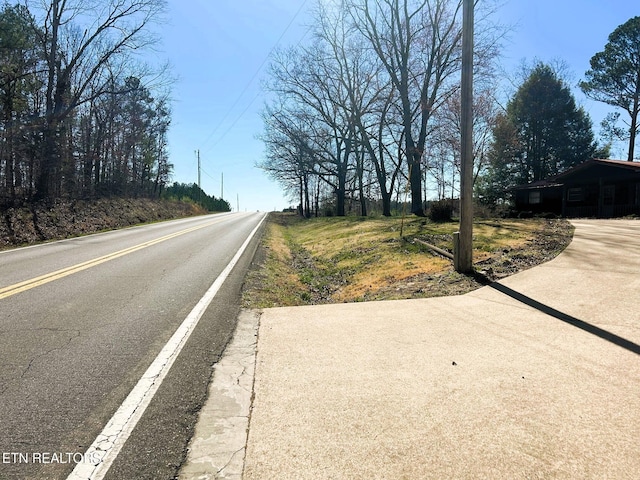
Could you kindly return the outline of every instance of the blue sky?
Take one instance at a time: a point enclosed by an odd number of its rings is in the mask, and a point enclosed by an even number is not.
[[[315,0],[169,0],[168,23],[162,26],[160,54],[169,60],[177,80],[173,88],[173,121],[169,135],[170,157],[175,166],[173,180],[181,182],[197,182],[197,162],[195,151],[199,149],[202,163],[202,188],[217,197],[221,194],[221,178],[224,174],[224,198],[242,211],[282,209],[291,203],[281,195],[279,186],[254,166],[263,156],[263,143],[255,137],[263,131],[259,113],[265,103],[259,80],[264,76],[270,51],[277,45],[286,46],[299,43],[305,37],[309,20],[308,11]],[[507,0],[497,13],[497,21],[514,26],[503,51],[503,67],[508,74],[514,72],[523,60],[564,61],[570,69],[573,83],[577,83],[588,69],[591,56],[603,48],[609,35],[615,28],[640,12],[640,4],[635,0]],[[591,115],[597,134],[601,120],[611,108],[585,98],[578,89],[574,88],[576,99]],[[615,151],[614,158],[626,158],[625,151]]]

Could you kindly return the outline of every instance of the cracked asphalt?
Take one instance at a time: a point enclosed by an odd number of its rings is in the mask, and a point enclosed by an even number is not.
[[[68,461],[43,461],[37,454],[59,454],[58,459],[68,460],[68,455],[84,453],[163,347],[263,216],[256,214],[235,214],[200,217],[160,223],[0,253],[0,289],[199,225],[213,224],[181,235],[4,298],[0,298],[0,453],[0,479],[65,479],[76,464]],[[205,399],[211,372],[233,333],[239,309],[239,294],[245,271],[255,251],[256,237],[205,313],[106,477],[112,479],[146,479],[173,478],[184,461],[188,442],[193,433],[196,416]]]

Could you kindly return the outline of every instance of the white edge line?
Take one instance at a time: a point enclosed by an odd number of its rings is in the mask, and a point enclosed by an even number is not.
[[[155,394],[191,334],[209,305],[261,226],[267,215],[263,213],[263,217],[247,238],[235,255],[185,319],[155,359],[119,408],[83,456],[83,462],[77,464],[66,480],[99,480],[103,479]]]

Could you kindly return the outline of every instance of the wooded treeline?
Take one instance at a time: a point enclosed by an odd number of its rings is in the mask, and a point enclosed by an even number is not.
[[[459,198],[460,156],[460,92],[462,0],[324,0],[316,3],[309,33],[301,44],[274,52],[265,86],[270,98],[263,111],[265,156],[258,166],[281,184],[306,217],[320,213],[344,215],[350,211],[365,217],[373,206],[383,215],[391,215],[393,205],[410,201],[410,212],[424,216],[428,201]],[[474,189],[476,200],[490,207],[508,208],[514,186],[551,177],[593,157],[608,158],[614,138],[629,139],[629,161],[634,158],[633,150],[640,110],[640,16],[632,19],[614,31],[604,51],[594,56],[581,88],[590,97],[626,111],[630,116],[629,129],[615,126],[618,115],[608,117],[603,145],[596,141],[590,117],[575,100],[561,69],[539,61],[525,67],[519,84],[509,96],[499,90],[505,85],[499,75],[501,42],[509,27],[494,22],[499,4],[476,1],[474,64]]]
[[[213,212],[231,212],[231,205],[224,199],[206,194],[196,183],[188,184],[175,182],[164,189],[162,193],[162,198],[183,201],[193,202],[198,204],[207,210]]]
[[[459,110],[462,4],[460,0],[347,0],[339,2],[318,2],[313,13],[313,25],[307,43],[277,51],[273,56],[265,87],[273,97],[264,110],[265,160],[259,165],[297,199],[306,216],[310,216],[321,204],[338,215],[345,215],[349,203],[357,202],[359,215],[367,215],[369,206],[380,203],[382,215],[390,215],[393,202],[410,200],[412,213],[423,215],[427,196],[441,198],[457,196],[459,172],[460,119]],[[476,152],[476,175],[483,169],[493,121],[497,113],[494,87],[502,28],[490,22],[491,2],[479,2],[476,15],[475,75],[476,91],[476,118],[474,128]],[[424,187],[434,185],[429,193]]]
[[[164,2],[159,0],[47,0],[35,4],[27,1],[3,5],[0,11],[0,201],[3,205],[57,198],[88,198],[113,195],[125,196],[158,195],[168,180],[172,169],[167,150],[167,132],[170,122],[170,108],[165,76],[159,68],[152,69],[141,62],[138,55],[155,41],[151,27],[163,11]]]

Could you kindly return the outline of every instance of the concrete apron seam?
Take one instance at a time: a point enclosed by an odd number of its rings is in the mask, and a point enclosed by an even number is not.
[[[240,480],[243,473],[255,376],[255,370],[260,312],[244,309],[239,315],[236,329],[220,360],[214,367],[208,393],[208,397],[200,412],[193,436],[189,444],[187,458],[180,470],[178,478],[182,480],[229,479]]]
[[[254,368],[251,385],[251,392],[248,416],[244,452],[240,480],[244,477],[244,472],[246,463],[247,449],[254,405],[255,395],[256,374],[258,349],[260,338],[260,327],[263,314],[263,310],[254,310],[255,320],[255,344],[253,361]]]

